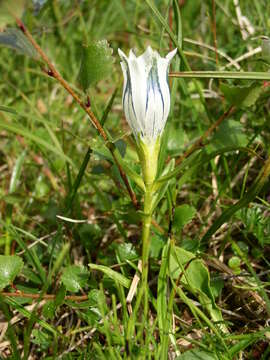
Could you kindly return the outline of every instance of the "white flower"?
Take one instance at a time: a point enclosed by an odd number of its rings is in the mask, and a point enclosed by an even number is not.
[[[153,51],[149,46],[146,51],[140,56],[136,57],[131,49],[128,58],[119,48],[118,50],[121,60],[121,65],[124,75],[123,100],[123,106],[126,118],[137,140],[141,139],[145,144],[153,143],[160,136],[164,129],[169,112],[170,106],[170,92],[168,84],[168,70],[170,62],[176,53],[178,49],[172,50],[164,59],[159,55],[157,51]]]

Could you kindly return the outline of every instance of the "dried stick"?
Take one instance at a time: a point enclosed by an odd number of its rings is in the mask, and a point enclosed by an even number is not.
[[[115,162],[119,170],[122,179],[126,187],[131,200],[136,209],[138,205],[136,196],[130,186],[126,175],[124,171],[118,161],[116,157],[115,151],[116,151],[115,145],[108,140],[108,137],[104,129],[92,111],[91,108],[86,105],[74,91],[61,75],[35,40],[29,31],[25,26],[20,19],[16,18],[17,25],[33,46],[46,64],[49,68],[48,75],[56,79],[65,89],[88,115],[92,124],[97,130],[104,140],[106,145],[110,151]]]
[[[44,300],[54,300],[56,296],[55,294],[45,294],[41,296],[40,294],[25,293],[23,292],[18,291],[16,292],[0,292],[1,295],[7,297],[17,297],[35,299],[40,299],[40,298]],[[79,296],[73,295],[68,295],[64,297],[64,300],[79,301],[85,301],[88,299],[88,295],[83,295]]]

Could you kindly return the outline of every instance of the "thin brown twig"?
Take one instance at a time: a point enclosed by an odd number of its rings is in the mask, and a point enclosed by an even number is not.
[[[17,297],[33,299],[52,300],[53,300],[57,297],[56,296],[55,294],[45,294],[41,296],[40,294],[26,293],[18,291],[16,292],[0,292],[1,295],[7,297]],[[83,295],[79,296],[73,295],[68,295],[64,297],[64,300],[79,301],[85,301],[88,299],[88,295]]]
[[[230,106],[228,110],[221,115],[218,120],[209,127],[201,137],[188,149],[187,149],[185,153],[176,160],[176,165],[179,165],[183,160],[189,156],[196,150],[202,147],[203,145],[203,141],[211,135],[211,134],[223,121],[224,120],[235,111],[235,107],[234,106]]]
[[[31,43],[48,67],[49,68],[48,75],[56,79],[62,86],[73,98],[86,113],[89,117],[92,124],[97,130],[104,140],[106,145],[110,151],[115,162],[119,170],[122,179],[124,183],[129,194],[131,200],[136,209],[138,207],[138,202],[135,194],[131,188],[128,181],[127,177],[124,171],[118,161],[115,154],[116,149],[114,144],[110,142],[106,133],[104,129],[92,111],[90,107],[87,106],[65,80],[57,70],[45,53],[37,43],[29,31],[20,19],[16,18],[17,25]]]

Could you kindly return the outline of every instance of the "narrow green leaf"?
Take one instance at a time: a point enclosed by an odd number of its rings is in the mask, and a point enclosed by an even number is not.
[[[114,154],[116,158],[120,165],[128,176],[133,180],[138,187],[144,191],[145,191],[145,185],[142,179],[142,177],[133,170],[121,156],[119,152],[119,150],[118,152],[115,146]]]
[[[67,199],[67,211],[71,211],[74,201],[75,198],[80,185],[83,177],[85,173],[87,166],[89,162],[92,151],[90,148],[88,148],[80,168],[78,174],[72,187],[72,189]]]
[[[222,71],[188,71],[184,72],[170,73],[169,77],[180,78],[206,78],[223,79],[256,80],[270,80],[270,73],[268,72],[242,72]]]
[[[152,0],[145,0],[145,1],[150,8],[154,14],[155,16],[165,29],[168,34],[172,40],[174,44],[177,48],[180,55],[186,68],[190,71],[190,67],[188,63],[184,53],[182,49],[181,37],[180,37],[179,41],[171,29],[169,25],[163,17],[157,8],[155,4]]]
[[[113,93],[103,113],[101,118],[100,123],[103,127],[107,119],[109,112],[110,112],[114,102],[116,96],[118,91],[118,88],[116,88]]]
[[[25,255],[27,259],[28,263],[30,263],[36,270],[39,276],[43,283],[45,283],[46,279],[46,273],[40,261],[39,257],[38,257],[34,248],[29,248],[21,238],[17,231],[18,231],[31,239],[36,241],[38,239],[30,233],[24,230],[17,227],[12,226],[14,225],[9,225],[7,228],[8,231],[21,248],[25,251]]]
[[[224,348],[224,350],[228,351],[228,349],[224,340],[224,335],[220,333],[220,332],[217,328],[211,321],[207,315],[205,315],[203,311],[193,303],[193,301],[188,298],[183,290],[180,286],[176,286],[176,285],[175,281],[171,278],[172,284],[179,297],[180,297],[183,302],[187,304],[193,314],[197,319],[201,318],[209,327],[218,338],[220,342],[220,344],[222,344]]]
[[[11,175],[11,178],[9,186],[9,193],[13,193],[17,188],[21,174],[22,170],[22,166],[25,158],[26,153],[24,150],[19,156],[16,161]]]
[[[262,58],[268,62],[270,62],[270,39],[268,38],[263,38],[261,43],[262,53]]]
[[[55,302],[52,300],[48,300],[43,307],[42,311],[42,315],[47,319],[48,319],[52,320],[54,318],[56,309]]]
[[[21,54],[26,55],[33,58],[37,56],[37,52],[33,46],[26,37],[19,29],[13,28],[7,28],[4,32],[0,33],[0,45],[6,46],[15,50]]]
[[[157,206],[165,194],[167,190],[169,185],[170,185],[171,181],[167,181],[162,183],[159,183],[159,181],[155,181],[154,186],[156,191],[154,195],[153,194],[151,209],[152,207],[152,211],[156,209]],[[173,158],[167,165],[164,169],[161,175],[161,177],[166,177],[166,173],[167,174],[171,173],[174,168],[175,164],[175,160]]]
[[[248,192],[236,203],[232,206],[225,210],[215,221],[203,237],[201,241],[203,243],[207,242],[216,231],[221,227],[223,223],[228,222],[232,215],[249,204],[259,193],[268,177],[270,172],[270,158],[268,158],[263,169],[261,171],[256,180],[250,188]]]
[[[89,264],[90,269],[95,270],[97,270],[102,272],[112,279],[117,283],[118,283],[127,288],[129,288],[130,284],[130,280],[121,274],[113,270],[108,267],[101,265],[93,264]]]
[[[17,111],[10,107],[2,106],[0,106],[0,111],[11,113],[17,115],[18,115]]]
[[[20,313],[24,316],[29,319],[33,318],[39,325],[50,332],[55,335],[60,335],[58,331],[53,328],[55,327],[53,327],[43,320],[42,320],[36,315],[32,312],[29,311],[24,307],[17,302],[16,299],[10,297],[6,297],[8,298],[5,298],[5,302],[11,306],[12,306]]]
[[[186,285],[188,290],[194,295],[197,296],[203,308],[205,308],[209,313],[213,321],[220,323],[219,327],[223,332],[227,332],[227,328],[223,323],[224,321],[221,312],[216,305],[215,301],[210,285],[210,276],[207,268],[204,264],[202,260],[197,258],[194,254],[182,248],[178,247],[174,247],[174,251],[172,253],[170,257],[170,265],[169,272],[171,277],[175,279],[180,279],[182,283]]]
[[[251,149],[245,147],[233,146],[229,146],[217,150],[209,154],[203,150],[194,153],[184,161],[172,171],[171,170],[168,174],[162,175],[157,179],[156,184],[157,188],[165,182],[166,182],[174,177],[178,176],[183,170],[185,167],[190,166],[190,169],[199,166],[209,163],[210,160],[214,158],[218,155],[222,155],[233,151],[240,151],[247,152],[253,155],[253,156],[257,156],[256,152],[255,152]]]
[[[64,160],[68,162],[74,167],[76,168],[76,167],[71,159],[62,152],[55,147],[57,146],[55,146],[35,135],[33,133],[22,127],[20,125],[8,123],[2,120],[0,120],[0,128],[4,129],[11,132],[21,135],[26,138],[34,142],[38,145],[41,146],[50,151]]]

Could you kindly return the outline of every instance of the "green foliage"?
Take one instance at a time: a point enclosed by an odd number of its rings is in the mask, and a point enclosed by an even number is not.
[[[196,293],[201,292],[208,296],[209,298],[213,300],[213,296],[211,292],[210,285],[210,280],[209,273],[207,269],[202,260],[197,258],[194,254],[183,249],[179,247],[175,247],[174,251],[171,255],[170,260],[170,275],[175,279],[181,278],[181,282],[187,285],[190,289]]]
[[[28,357],[75,359],[209,359],[230,360],[240,358],[269,358],[269,351],[263,349],[268,340],[269,327],[262,327],[270,314],[269,291],[269,166],[267,162],[270,141],[269,102],[269,52],[267,38],[259,38],[263,31],[268,37],[270,1],[239,1],[241,12],[256,31],[243,40],[242,31],[249,32],[248,27],[239,28],[234,5],[215,1],[215,14],[212,1],[123,1],[119,0],[49,1],[28,2],[0,0],[0,71],[1,75],[0,94],[0,254],[0,277],[0,309],[3,322],[8,324],[8,329],[2,333],[1,351],[13,358]],[[122,77],[117,48],[127,52],[132,48],[140,55],[148,44],[165,56],[172,47],[178,47],[178,53],[172,62],[170,72],[182,71],[178,78],[169,76],[171,92],[171,108],[162,142],[152,205],[154,210],[150,232],[150,252],[147,291],[149,301],[148,314],[144,314],[143,295],[140,307],[138,301],[142,278],[138,266],[142,251],[141,247],[144,195],[145,190],[135,145],[121,107]],[[89,94],[91,110],[104,128],[109,140],[104,142],[83,111],[52,75],[27,38],[19,28],[9,10],[15,11],[54,65],[85,105]],[[117,159],[138,202],[135,208],[115,163]],[[235,108],[215,128],[216,123],[231,105]],[[208,29],[215,29],[217,40],[217,60],[212,32]],[[256,53],[258,45],[262,45],[262,53]],[[126,299],[133,289],[131,303]],[[6,292],[14,292],[14,296],[6,296]]]
[[[238,212],[236,216],[241,219],[241,220],[245,226],[244,232],[246,235],[251,234],[255,236],[261,246],[264,246],[270,243],[270,220],[267,214],[265,214],[261,207],[254,205],[254,206],[242,209]]]
[[[177,129],[175,124],[168,123],[167,130],[167,136],[166,140],[167,140],[165,147],[167,145],[168,152],[172,155],[176,156],[176,155],[180,154],[183,149],[185,145],[185,142],[187,142],[187,135],[182,127],[178,128]]]
[[[183,249],[179,247],[175,247],[172,251],[170,258],[169,269],[170,276],[174,279],[178,279],[182,283],[195,295],[199,298],[201,305],[209,311],[210,315],[214,321],[223,322],[222,314],[215,304],[215,300],[211,289],[210,282],[210,276],[207,268],[204,264],[202,260],[197,258],[194,254]],[[227,331],[226,327],[222,326],[223,331]]]
[[[262,51],[262,58],[268,62],[269,64],[270,60],[270,40],[269,38],[266,38],[262,39],[261,45]]]
[[[176,358],[176,360],[218,360],[218,357],[214,354],[210,352],[198,349],[193,349],[188,351]]]
[[[113,60],[112,53],[113,51],[108,44],[107,40],[101,40],[82,46],[81,64],[78,79],[81,86],[86,93],[88,88],[103,79],[110,75],[112,71]]]
[[[88,276],[89,276],[87,269],[85,267],[73,265],[64,268],[61,278],[61,281],[68,291],[76,293],[77,292],[83,288],[86,284],[88,280]]]
[[[83,246],[88,249],[93,250],[95,249],[99,241],[101,234],[102,236],[102,231],[100,227],[96,224],[84,224],[78,229],[80,240]]]
[[[192,220],[196,213],[196,209],[193,207],[186,204],[185,204],[177,207],[176,207],[174,215],[173,226],[173,230],[177,232],[178,231],[182,230],[184,226],[190,222]]]
[[[245,131],[243,125],[239,122],[232,119],[228,119],[227,121],[222,124],[213,137],[212,141],[210,146],[212,147],[213,146],[218,149],[219,148],[229,146],[234,146],[245,147],[248,143],[248,135]]]
[[[9,47],[15,50],[19,53],[33,58],[37,56],[37,52],[33,46],[21,31],[15,28],[7,28],[4,32],[0,33],[0,45]]]
[[[22,17],[25,6],[25,0],[16,0],[16,5],[13,1],[7,0],[0,0],[0,29],[5,27],[7,25],[15,22],[15,17],[20,18]]]
[[[155,259],[159,259],[161,253],[164,246],[164,238],[157,234],[153,234],[152,239],[151,237],[150,253],[150,257],[151,257]]]
[[[11,256],[7,255],[0,255],[0,290],[4,288],[13,282],[16,276],[21,272],[23,265],[24,264],[22,259],[18,256],[14,255]]]
[[[134,260],[138,258],[138,255],[134,246],[130,243],[123,243],[125,244],[121,244],[117,247],[117,251],[119,258],[121,262],[130,261]]]
[[[255,104],[263,90],[262,86],[259,84],[255,82],[252,83],[248,85],[239,86],[231,85],[230,85],[223,83],[221,84],[220,88],[226,99],[231,105],[234,105],[238,107],[249,107]]]
[[[241,262],[240,258],[236,256],[232,256],[229,260],[228,262],[228,266],[236,273],[240,273],[241,269],[240,268]]]
[[[108,276],[110,278],[116,282],[116,284],[119,284],[127,288],[129,287],[130,283],[129,279],[126,278],[126,277],[119,273],[113,270],[108,267],[101,265],[93,264],[89,264],[90,269],[94,270],[98,270],[102,272]]]
[[[52,319],[54,318],[55,314],[55,306],[54,301],[50,301],[52,300],[48,301],[47,301],[42,310],[42,315],[47,319],[53,320]]]
[[[38,345],[38,351],[46,351],[49,347],[51,343],[52,339],[51,338],[48,334],[43,331],[36,329],[34,329],[32,333],[33,338],[32,341],[34,344]]]

